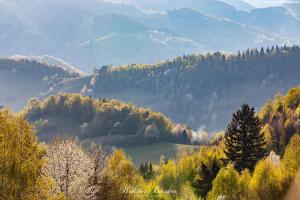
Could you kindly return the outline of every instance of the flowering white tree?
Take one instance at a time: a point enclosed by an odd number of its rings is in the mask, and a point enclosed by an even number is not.
[[[81,148],[77,144],[74,140],[67,140],[63,141],[56,141],[50,145],[46,155],[47,163],[44,169],[44,174],[52,178],[56,181],[57,185],[57,192],[63,192],[68,199],[75,200],[89,200],[96,199],[96,187],[90,183],[90,179],[93,175],[94,171],[93,162],[90,156]]]
[[[93,144],[91,147],[90,152],[90,157],[92,164],[92,173],[90,179],[90,183],[92,187],[96,187],[97,189],[96,191],[95,189],[96,199],[99,199],[99,196],[102,194],[99,194],[99,188],[98,188],[101,183],[107,172],[107,161],[108,157],[101,147],[102,146],[98,147],[97,146]]]

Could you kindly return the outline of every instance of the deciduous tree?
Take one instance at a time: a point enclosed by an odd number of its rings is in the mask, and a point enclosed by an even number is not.
[[[21,199],[29,200],[34,199],[39,199],[44,194],[40,194],[42,188],[40,188],[39,181],[43,179],[42,172],[44,161],[43,157],[45,153],[45,149],[39,144],[32,128],[22,117],[13,115],[8,109],[2,109],[0,112],[0,199],[10,200]]]

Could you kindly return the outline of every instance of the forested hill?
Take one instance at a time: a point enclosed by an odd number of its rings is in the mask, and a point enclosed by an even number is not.
[[[29,103],[24,109],[22,113],[29,122],[34,125],[40,140],[50,141],[56,137],[77,137],[82,141],[88,143],[93,142],[105,145],[117,145],[119,146],[138,145],[161,142],[170,142],[188,144],[194,142],[193,133],[191,129],[184,125],[174,124],[161,113],[154,112],[149,109],[138,108],[130,104],[115,100],[100,99],[95,99],[90,97],[77,94],[61,94],[57,96],[51,96],[42,101],[35,99],[31,99]]]
[[[29,99],[33,97],[42,97],[48,95],[48,93],[52,91],[53,87],[59,82],[69,78],[79,77],[82,75],[75,70],[55,65],[51,65],[45,62],[40,62],[33,60],[25,58],[0,58],[0,106],[9,106],[16,110],[22,109]]]
[[[181,122],[189,124],[195,129],[202,127],[211,130],[223,129],[226,123],[230,120],[231,114],[241,104],[246,102],[259,107],[263,105],[268,99],[274,96],[276,92],[285,92],[289,88],[299,84],[300,72],[300,46],[289,46],[277,47],[278,46],[265,49],[253,49],[244,51],[234,55],[217,52],[211,54],[199,55],[190,55],[179,57],[154,65],[139,65],[135,64],[115,67],[109,66],[104,66],[94,71],[94,75],[70,81],[63,81],[56,89],[56,91],[79,92],[97,97],[104,97],[115,98],[131,102],[144,107],[149,107],[157,111],[162,112],[176,122]]]
[[[277,94],[273,100],[266,103],[261,109],[259,115],[262,120],[263,124],[263,131],[268,142],[268,147],[273,150],[277,153],[282,155],[286,146],[289,142],[291,137],[295,134],[300,132],[300,86],[290,89],[286,95],[281,94]]]

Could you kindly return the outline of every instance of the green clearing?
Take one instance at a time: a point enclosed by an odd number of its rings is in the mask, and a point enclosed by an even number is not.
[[[200,148],[199,146],[189,145],[178,144],[166,143],[157,143],[155,144],[147,145],[130,147],[126,147],[122,148],[126,153],[126,154],[130,156],[135,165],[139,165],[140,163],[144,163],[150,161],[157,164],[160,160],[160,158],[163,154],[164,157],[169,159],[178,156],[187,154],[199,149]]]

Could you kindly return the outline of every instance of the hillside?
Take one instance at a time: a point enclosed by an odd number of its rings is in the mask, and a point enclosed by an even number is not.
[[[275,47],[259,50],[255,49],[249,50],[235,54],[225,54],[218,52],[202,55],[189,55],[180,57],[160,63],[156,65],[137,65],[135,64],[123,66],[104,66],[94,72],[94,75],[65,81],[60,83],[54,90],[56,92],[79,92],[97,97],[114,98],[133,103],[139,106],[152,108],[152,109],[163,113],[175,122],[185,123],[191,125],[193,129],[204,128],[210,131],[222,130],[231,118],[231,113],[243,103],[247,102],[259,108],[269,99],[273,97],[277,92],[286,92],[289,88],[299,84],[300,70],[300,50],[299,46],[295,46],[289,47],[286,46],[282,47]]]
[[[82,74],[77,71],[70,68],[64,68],[61,66],[47,64],[49,63],[34,60],[24,57],[16,57],[12,58],[0,58],[0,106],[8,106],[12,108],[17,111],[23,108],[23,107],[31,97],[43,97],[47,95],[51,92],[57,83],[66,79],[71,78],[80,77]]]
[[[284,4],[284,8],[285,6],[292,14],[293,15],[300,20],[300,2],[296,3],[298,2],[293,2],[295,3],[290,3]]]
[[[154,112],[149,109],[137,108],[131,104],[127,104],[116,100],[97,99],[77,94],[62,94],[57,96],[51,96],[42,101],[35,99],[31,99],[29,103],[23,110],[23,114],[28,121],[35,126],[39,139],[49,141],[56,137],[77,137],[85,143],[98,143],[104,145],[130,146],[162,142],[170,142],[186,144],[192,143],[192,132],[187,126],[174,124],[161,113]]]
[[[278,94],[275,97],[272,101],[270,101],[263,106],[259,114],[262,120],[264,125],[263,129],[268,140],[269,141],[268,146],[278,153],[282,155],[286,146],[289,142],[291,137],[295,134],[300,132],[300,86],[297,87],[292,88],[288,91],[286,95]]]
[[[252,11],[250,10],[255,9],[255,7],[242,0],[220,0],[230,5],[234,6],[237,10],[246,11]]]

